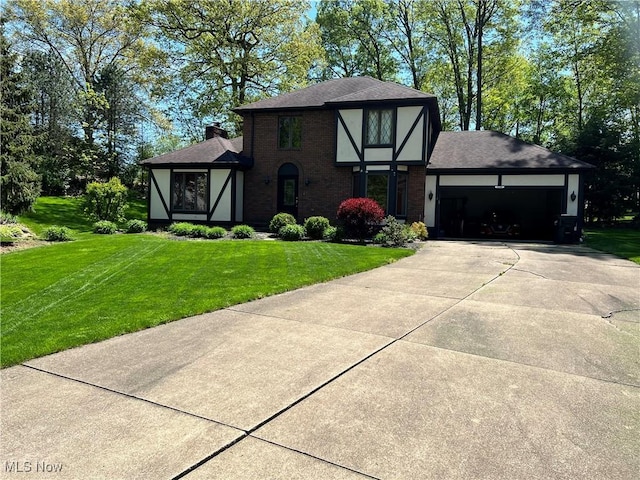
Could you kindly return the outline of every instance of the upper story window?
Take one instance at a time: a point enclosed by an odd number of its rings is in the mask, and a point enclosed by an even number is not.
[[[393,124],[393,109],[376,109],[367,111],[366,136],[366,145],[388,145],[392,144]]]
[[[173,172],[173,195],[172,204],[173,210],[179,211],[196,212],[204,212],[207,208],[207,173],[203,172]]]
[[[298,116],[293,116],[289,117],[279,117],[278,136],[278,148],[283,149],[297,149],[301,148],[301,140],[302,118]]]

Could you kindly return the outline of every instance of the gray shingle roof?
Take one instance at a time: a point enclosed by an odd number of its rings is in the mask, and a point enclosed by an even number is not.
[[[220,137],[215,137],[196,144],[140,162],[143,165],[155,166],[160,165],[210,165],[222,167],[229,166],[233,166],[241,168],[247,168],[252,166],[252,160],[242,155],[243,141],[242,137],[238,137],[233,139],[227,139]]]
[[[448,132],[442,131],[438,136],[427,170],[432,171],[436,170],[517,169],[588,169],[594,167],[587,163],[565,155],[553,152],[547,149],[495,131],[470,131]]]
[[[257,110],[319,108],[329,105],[383,101],[394,100],[435,99],[434,95],[429,94],[391,82],[385,82],[369,77],[350,77],[326,81],[292,92],[275,97],[266,99],[239,107],[233,110],[239,113]]]

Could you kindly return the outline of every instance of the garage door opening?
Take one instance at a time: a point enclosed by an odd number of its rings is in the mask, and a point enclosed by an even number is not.
[[[563,211],[563,187],[521,188],[516,187],[497,189],[493,187],[440,187],[438,218],[438,232],[440,237],[461,238],[505,238],[535,240],[554,240],[554,222]]]

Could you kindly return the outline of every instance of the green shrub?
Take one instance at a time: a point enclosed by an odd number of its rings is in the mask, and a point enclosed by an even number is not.
[[[255,230],[251,227],[247,225],[238,225],[231,228],[232,236],[237,239],[243,239],[252,238],[255,234]]]
[[[66,227],[62,226],[54,226],[56,225],[46,228],[43,233],[43,237],[45,240],[54,242],[61,241],[68,241],[73,240],[71,235],[71,231]]]
[[[192,227],[191,233],[188,235],[194,238],[206,238],[209,227],[205,225],[201,224],[194,224]]]
[[[277,236],[286,241],[297,241],[302,239],[305,235],[305,229],[302,225],[292,224],[283,226],[279,231]]]
[[[93,226],[93,233],[100,234],[113,234],[117,232],[117,225],[113,222],[105,220],[100,220],[102,221],[95,222]]]
[[[126,224],[126,232],[129,233],[142,233],[146,231],[147,229],[147,223],[141,220],[135,219],[131,219],[133,220],[129,220]]]
[[[341,241],[343,237],[343,233],[341,228],[332,226],[328,226],[323,233],[323,240],[330,242],[336,242]]]
[[[2,211],[0,211],[0,225],[18,224],[18,220],[16,216],[10,213]]]
[[[195,225],[187,222],[177,222],[169,225],[168,231],[174,235],[179,236],[192,236]]]
[[[428,232],[426,226],[423,222],[413,222],[410,227],[411,231],[415,234],[417,239],[424,240],[428,239]]]
[[[273,233],[278,234],[281,228],[286,225],[293,224],[297,224],[296,220],[294,216],[288,213],[282,213],[284,212],[274,215],[269,224],[269,230]]]
[[[209,227],[206,231],[204,237],[210,239],[217,239],[222,238],[226,236],[227,232],[223,227],[217,226],[213,226],[215,227]]]
[[[127,207],[127,189],[116,176],[106,183],[94,182],[88,184],[84,198],[84,211],[92,220],[107,220],[113,222],[124,221],[124,212]]]
[[[383,219],[385,224],[381,229],[381,230],[374,238],[374,242],[384,245],[398,247],[403,246],[408,242],[412,240],[412,235],[409,228],[402,224],[393,216],[388,216]]]
[[[306,219],[304,223],[304,228],[308,236],[313,239],[322,239],[325,230],[330,226],[330,222],[327,218],[320,216],[313,216]]]
[[[0,224],[0,238],[3,241],[12,241],[20,238],[23,236],[23,232],[22,228],[18,225],[12,224],[6,225],[8,224]]]

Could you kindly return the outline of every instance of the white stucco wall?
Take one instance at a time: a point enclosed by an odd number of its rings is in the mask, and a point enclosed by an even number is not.
[[[396,152],[400,148],[416,119],[420,116],[420,120],[411,134],[402,150],[399,154],[397,160],[402,161],[422,161],[424,146],[424,119],[421,106],[410,106],[408,107],[398,107],[397,113]]]
[[[156,182],[160,191],[158,192],[154,183],[150,179],[150,220],[168,220],[169,218],[165,209],[162,203],[161,196],[164,198],[166,205],[170,208],[170,169],[152,169]]]
[[[425,205],[424,212],[425,218],[424,222],[427,227],[435,227],[436,202],[437,184],[437,176],[433,176],[427,175],[425,185]],[[433,197],[430,201],[429,197],[429,193],[433,193]]]
[[[567,200],[566,198],[567,212],[565,212],[569,215],[578,215],[578,208],[579,192],[580,182],[578,174],[572,174],[568,176]],[[575,201],[571,200],[571,193],[575,193],[576,197]]]
[[[231,207],[232,203],[231,194],[231,181],[229,181],[224,190],[217,206],[211,218],[211,221],[232,221],[231,214]],[[209,209],[210,211],[221,192],[229,175],[230,169],[210,170],[210,201]]]
[[[393,151],[392,148],[365,148],[364,152],[364,156],[365,162],[373,162],[380,161],[391,162],[392,160]]]
[[[341,122],[338,119],[337,132],[337,139],[336,162],[348,162],[350,163],[359,161],[358,153],[354,148]],[[343,120],[357,147],[360,149],[362,148],[362,133],[363,109],[347,109],[345,110],[340,110],[339,113]]]
[[[498,185],[499,179],[498,175],[440,175],[440,186],[494,186]]]
[[[564,175],[562,174],[551,175],[537,174],[530,174],[526,175],[503,175],[502,180],[502,184],[506,186],[564,186]]]

